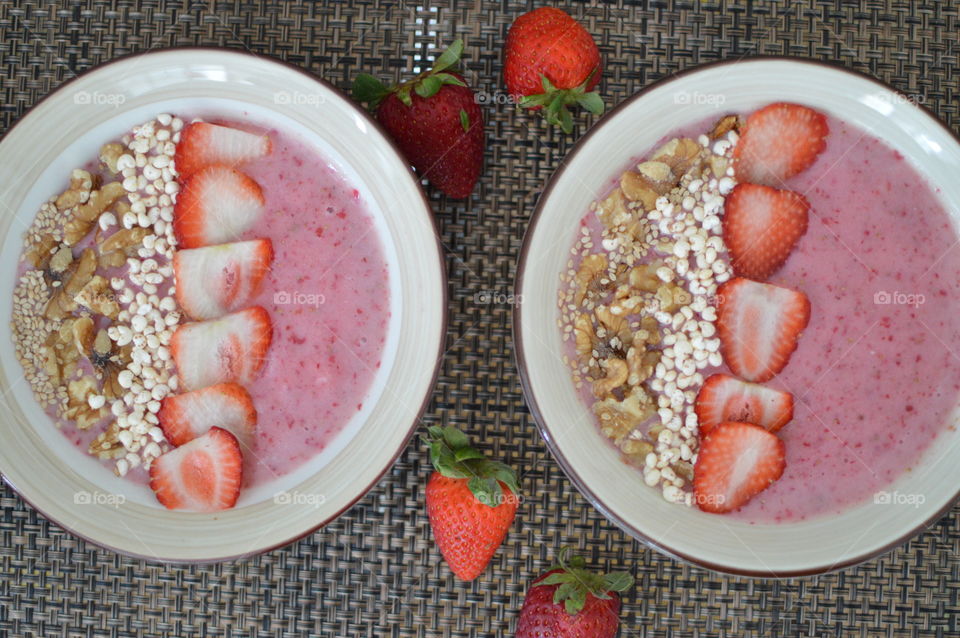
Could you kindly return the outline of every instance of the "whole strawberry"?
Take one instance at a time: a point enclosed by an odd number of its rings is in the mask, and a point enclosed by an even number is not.
[[[591,35],[567,13],[554,7],[541,7],[518,17],[509,30],[505,46],[504,77],[510,95],[521,96],[520,106],[537,110],[544,108],[545,117],[550,124],[559,125],[567,134],[573,130],[572,117],[567,107],[577,104],[598,115],[603,112],[604,104],[598,93],[591,92],[600,80],[602,69],[600,53]]]
[[[430,478],[426,490],[427,512],[438,548],[456,576],[465,581],[473,580],[483,571],[504,539],[515,517],[518,504],[519,488],[516,473],[503,463],[487,460],[482,453],[469,446],[468,437],[454,427],[430,427],[428,439],[432,464],[435,469]]]
[[[558,557],[558,566],[534,581],[525,598],[514,638],[612,638],[616,636],[619,624],[620,598],[618,592],[627,591],[633,584],[634,578],[626,572],[599,574],[588,571],[581,556],[570,558],[568,563],[569,548],[563,548]]]
[[[353,95],[356,100],[366,103],[375,111],[378,120],[397,143],[403,153],[419,174],[450,197],[465,198],[471,193],[481,173],[485,138],[482,112],[473,92],[466,84],[463,77],[453,71],[463,51],[463,40],[457,40],[438,58],[432,68],[409,81],[388,88],[377,79],[367,74],[359,74],[353,83]]]

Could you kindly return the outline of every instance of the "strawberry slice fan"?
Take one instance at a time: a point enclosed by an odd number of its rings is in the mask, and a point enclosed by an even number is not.
[[[235,506],[242,482],[242,449],[249,448],[257,422],[256,408],[246,387],[254,382],[261,371],[272,339],[272,324],[268,311],[260,306],[247,307],[256,297],[274,257],[272,242],[267,238],[239,241],[262,215],[266,204],[259,184],[235,166],[269,155],[273,149],[269,137],[205,122],[194,122],[185,128],[174,158],[182,186],[174,208],[174,229],[178,245],[173,261],[178,306],[193,321],[179,326],[172,336],[170,349],[184,392],[164,398],[157,416],[167,441],[177,447],[161,456],[150,467],[151,488],[165,508],[195,511],[215,511]]]
[[[825,148],[828,128],[824,115],[798,104],[776,103],[759,109],[748,117],[733,155],[738,183],[726,198],[722,232],[736,277],[718,288],[718,330],[724,361],[735,376],[715,373],[704,382],[694,403],[702,438],[694,473],[694,500],[703,511],[723,513],[738,509],[780,478],[786,466],[784,442],[775,434],[792,420],[794,401],[791,393],[762,385],[780,373],[789,362],[810,319],[811,305],[805,293],[764,282],[783,266],[808,228],[810,205],[801,194],[783,188],[785,181],[807,169]]]

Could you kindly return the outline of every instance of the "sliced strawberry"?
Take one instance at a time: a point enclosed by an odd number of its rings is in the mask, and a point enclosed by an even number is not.
[[[255,223],[264,210],[264,199],[260,186],[254,180],[237,170],[226,166],[213,165],[199,171],[186,181],[176,201],[173,224],[179,248],[191,248],[234,241]]]
[[[229,314],[219,319],[188,323],[179,326],[171,338],[171,351],[181,383],[186,390],[196,390],[220,383],[233,382],[248,385],[255,379],[264,363],[272,337],[272,324],[268,313],[264,308],[257,306],[242,311]]]
[[[168,396],[162,400],[160,409],[157,415],[161,427],[167,440],[175,446],[180,446],[204,434],[215,426],[229,430],[239,441],[249,444],[257,421],[257,413],[249,394],[243,386],[235,383],[222,383],[191,392]]]
[[[178,250],[174,255],[173,264],[176,280],[176,298],[181,308],[190,318],[198,320],[216,318],[234,310],[244,307],[258,293],[263,277],[269,269],[273,258],[272,242],[267,238],[191,249]]]
[[[807,231],[809,204],[803,196],[792,191],[782,190],[756,184],[742,183],[736,186],[726,199],[723,223],[723,238],[730,252],[733,269],[737,275],[758,280],[766,279],[782,266],[800,238]]]
[[[205,434],[181,446],[167,452],[153,461],[150,468],[150,486],[160,503],[167,508],[200,512],[216,511],[232,508],[237,501],[242,480],[242,455],[237,439],[228,431],[214,426]]]
[[[742,135],[734,150],[735,169],[738,181],[781,187],[783,181],[807,169],[825,148],[829,129],[825,115],[801,105],[786,103],[774,103],[758,110],[747,118]]]
[[[799,337],[809,321],[810,307],[808,299],[802,292],[737,277],[718,288],[718,317],[717,324],[722,353],[727,364],[735,374],[749,381],[762,382],[770,379],[784,368],[797,346]]]
[[[233,166],[271,154],[272,144],[269,136],[265,134],[256,134],[225,126],[202,122],[195,122],[186,126],[181,133],[180,141],[177,145],[174,157],[174,165],[182,179],[209,165],[218,164]]]
[[[724,513],[738,509],[781,477],[785,466],[785,451],[783,442],[775,435],[756,425],[736,422],[725,422],[716,426],[702,441],[695,466],[693,483],[695,500],[701,510],[714,513]]]
[[[790,421],[793,415],[793,398],[792,394],[757,384],[745,382],[725,374],[713,374],[704,382],[696,398],[695,407],[701,436],[707,434],[718,424],[727,421],[735,421],[755,424],[775,433]]]

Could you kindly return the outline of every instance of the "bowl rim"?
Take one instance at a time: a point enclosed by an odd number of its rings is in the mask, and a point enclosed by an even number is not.
[[[120,549],[79,532],[72,527],[53,517],[37,506],[0,470],[0,479],[21,499],[46,519],[87,543],[105,549],[118,555],[131,557],[155,564],[212,564],[239,560],[273,551],[291,544],[309,536],[336,520],[363,499],[378,484],[406,450],[435,391],[445,350],[445,336],[448,326],[449,291],[445,283],[448,279],[443,245],[440,239],[438,223],[421,183],[411,169],[404,177],[413,181],[424,211],[428,215],[437,252],[440,279],[443,284],[440,292],[441,310],[437,356],[426,393],[398,449],[378,471],[371,482],[339,510],[315,526],[285,539],[248,552],[209,558],[179,559],[165,559]],[[146,56],[153,56],[176,52],[187,52],[229,54],[274,64],[299,73],[307,79],[343,96],[350,109],[381,136],[391,150],[407,164],[399,147],[374,118],[333,83],[295,64],[268,54],[259,54],[229,47],[201,46],[172,46],[124,54],[83,70],[66,79],[54,89],[29,106],[9,127],[0,138],[0,146],[11,131],[29,116],[34,109],[51,97],[69,87],[74,81],[103,68]]]
[[[529,368],[526,357],[521,326],[523,306],[522,302],[514,307],[512,325],[515,360],[525,401],[541,435],[549,450],[568,478],[585,498],[606,518],[630,536],[657,551],[681,562],[720,573],[764,579],[775,579],[808,576],[843,570],[882,555],[900,546],[937,522],[960,501],[960,489],[937,511],[912,527],[910,531],[874,550],[868,551],[843,561],[802,569],[779,571],[775,574],[768,571],[735,568],[679,552],[653,539],[611,511],[581,477],[559,448],[551,434],[532,388]],[[942,128],[946,134],[960,144],[960,135],[945,124],[937,114],[923,104],[911,99],[902,91],[867,73],[846,67],[836,62],[788,56],[770,55],[754,55],[717,61],[686,68],[648,84],[618,104],[581,136],[557,167],[539,196],[524,235],[514,281],[514,295],[521,294],[533,236],[541,219],[546,202],[568,167],[570,158],[583,151],[590,139],[600,128],[613,120],[613,115],[628,108],[652,90],[662,88],[681,78],[697,73],[742,63],[761,62],[788,62],[804,66],[821,67],[856,76],[903,97],[914,107],[920,109]]]

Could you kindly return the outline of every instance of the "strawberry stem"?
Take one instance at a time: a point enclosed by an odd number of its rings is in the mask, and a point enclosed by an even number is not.
[[[586,92],[586,88],[597,71],[595,68],[582,83],[576,87],[569,89],[557,89],[545,75],[541,73],[541,82],[543,89],[543,93],[524,96],[519,102],[519,107],[526,108],[545,107],[544,116],[548,124],[559,126],[566,133],[571,133],[573,129],[573,119],[568,107],[574,105],[578,105],[596,115],[601,115],[605,109],[603,101],[598,92]]]
[[[437,58],[432,68],[419,74],[412,79],[402,83],[388,87],[379,80],[368,74],[362,73],[355,78],[352,88],[352,95],[356,101],[367,104],[373,112],[385,98],[394,92],[400,101],[408,107],[412,105],[411,91],[425,99],[432,97],[445,85],[467,86],[464,82],[455,75],[445,71],[454,69],[460,60],[464,47],[463,40],[458,38]]]
[[[501,483],[507,487],[516,497],[519,493],[519,482],[515,471],[505,464],[487,459],[483,453],[470,446],[468,438],[463,432],[452,426],[443,427],[431,426],[428,430],[428,436],[423,437],[423,441],[429,446],[431,462],[437,472],[446,477],[467,479],[469,488],[479,502],[494,508],[503,503],[503,491]]]
[[[558,585],[552,601],[556,604],[563,602],[568,615],[576,615],[584,608],[589,594],[599,599],[611,599],[610,592],[622,592],[628,590],[634,583],[634,577],[626,572],[616,572],[605,574],[600,574],[586,570],[584,558],[577,556],[570,557],[570,547],[563,547],[557,557],[558,564],[551,570],[561,570],[537,582],[534,586]]]

